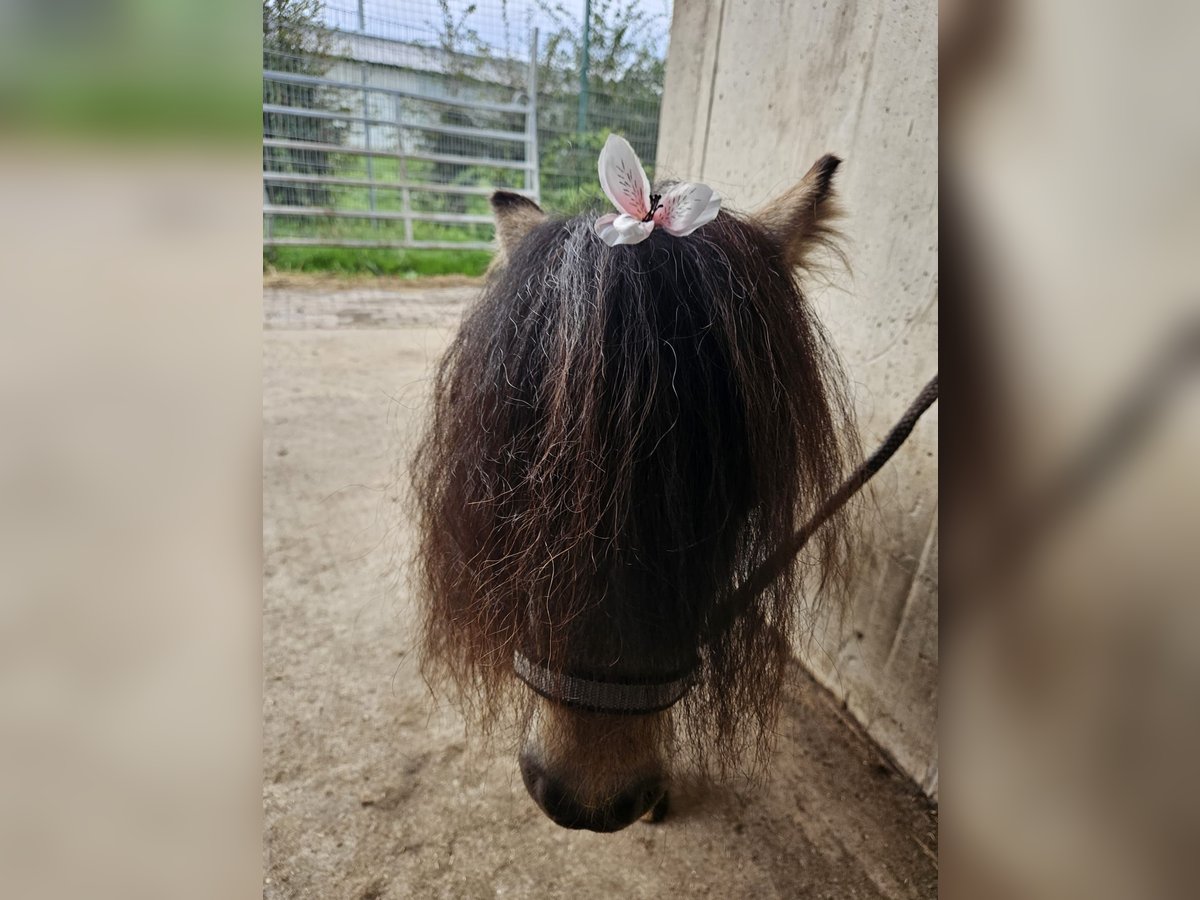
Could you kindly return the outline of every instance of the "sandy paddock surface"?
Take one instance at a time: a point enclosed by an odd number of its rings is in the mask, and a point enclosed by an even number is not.
[[[786,694],[773,770],[763,788],[713,787],[687,781],[672,788],[672,814],[660,825],[638,823],[612,836],[564,830],[547,820],[526,795],[511,751],[469,743],[455,711],[434,706],[417,671],[412,648],[414,609],[399,572],[410,529],[395,485],[418,424],[431,368],[476,289],[469,285],[370,288],[305,283],[268,287],[264,296],[264,896],[268,898],[448,898],[505,897],[923,898],[937,895],[937,813],[862,735],[832,698],[797,669]]]

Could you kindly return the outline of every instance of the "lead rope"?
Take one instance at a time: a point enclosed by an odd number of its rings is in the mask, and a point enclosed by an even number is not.
[[[813,534],[878,472],[906,440],[922,415],[938,399],[938,379],[935,375],[888,434],[881,446],[851,474],[805,525],[771,554],[710,618],[707,631],[709,644],[735,621],[770,584],[783,573]],[[674,676],[659,683],[625,684],[554,672],[531,660],[518,650],[514,652],[514,674],[540,695],[563,705],[615,714],[644,714],[668,708],[680,699],[691,686],[693,673]]]
[[[774,551],[734,592],[727,601],[716,610],[708,625],[709,638],[723,633],[742,612],[785,571],[813,534],[833,515],[838,511],[883,467],[910,435],[918,420],[938,398],[938,377],[936,373],[891,430],[881,445],[845,480],[834,494],[827,499],[810,520]]]

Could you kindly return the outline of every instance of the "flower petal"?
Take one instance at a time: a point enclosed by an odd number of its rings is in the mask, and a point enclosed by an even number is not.
[[[677,236],[686,236],[716,217],[720,209],[721,197],[706,185],[694,183],[681,183],[670,188],[661,200],[659,209],[655,212],[655,220],[671,234]]]
[[[626,214],[608,214],[597,219],[595,226],[596,232],[608,246],[627,245],[640,243],[652,232],[655,223],[652,221],[642,222]]]
[[[613,224],[618,217],[618,213],[610,213],[598,218],[593,225],[596,232],[607,245],[614,246],[619,235]]]
[[[644,219],[649,210],[650,200],[650,186],[644,170],[634,150],[624,138],[614,134],[610,134],[599,156],[598,168],[600,183],[605,193],[619,210],[639,220]]]

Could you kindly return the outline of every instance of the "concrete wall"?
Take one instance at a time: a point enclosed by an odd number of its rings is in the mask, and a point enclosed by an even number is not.
[[[807,285],[841,352],[853,386],[864,445],[871,450],[937,368],[937,127],[936,6],[934,0],[911,0],[906,4],[824,0],[675,0],[658,150],[658,175],[703,181],[720,191],[734,208],[752,209],[795,182],[824,151],[845,159],[836,182],[848,214],[844,224],[853,273],[836,277],[839,286]],[[863,547],[851,605],[841,623],[824,622],[814,645],[800,653],[813,673],[839,696],[877,742],[932,796],[937,794],[937,408],[935,404],[908,443],[876,480],[873,499],[864,516]]]

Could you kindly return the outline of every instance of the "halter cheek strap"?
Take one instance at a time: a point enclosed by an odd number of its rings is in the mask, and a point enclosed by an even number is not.
[[[514,655],[514,672],[525,684],[542,697],[565,706],[595,712],[624,715],[648,714],[662,711],[672,706],[686,694],[692,684],[693,673],[687,673],[661,681],[643,682],[627,682],[586,678],[552,671],[517,651]]]

